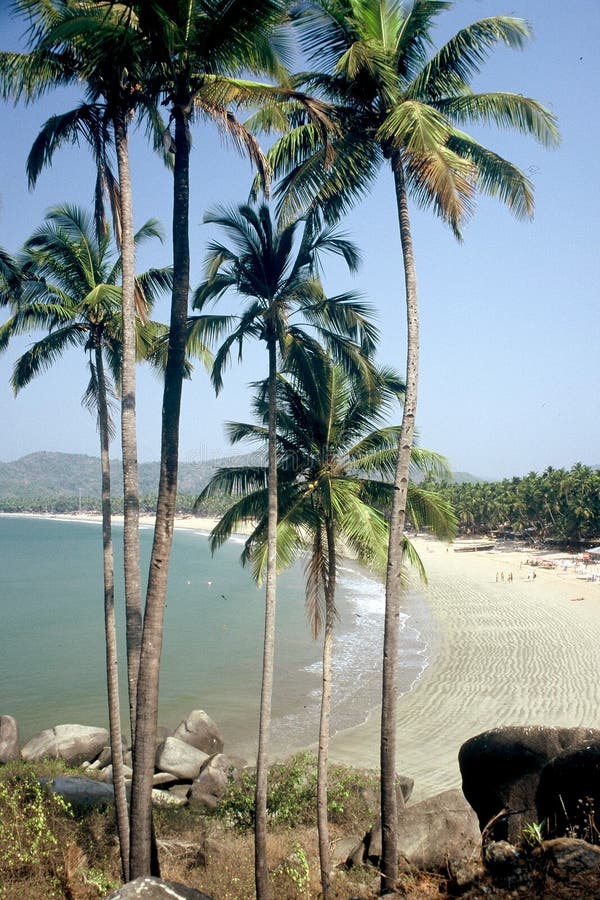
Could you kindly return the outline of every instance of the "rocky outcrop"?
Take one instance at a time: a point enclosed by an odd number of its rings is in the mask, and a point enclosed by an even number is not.
[[[114,791],[111,785],[83,776],[62,776],[51,779],[41,779],[42,783],[46,785],[48,789],[61,796],[68,801],[75,811],[83,812],[92,808],[103,808],[114,803]]]
[[[174,737],[168,737],[158,748],[156,756],[156,767],[159,771],[169,773],[180,779],[184,779],[192,781],[198,776],[202,767],[209,757],[206,753]]]
[[[181,900],[212,900],[209,896],[195,889],[187,887],[177,882],[166,881],[150,876],[144,876],[126,884],[106,896],[105,900],[143,900]]]
[[[398,812],[398,852],[401,865],[406,869],[416,868],[435,871],[479,853],[481,841],[477,817],[459,789],[446,791],[414,805],[405,807]],[[381,856],[381,826],[379,822],[365,839],[363,860],[377,866]],[[355,863],[359,861],[353,853]]]
[[[20,758],[18,726],[16,720],[11,716],[3,714],[0,718],[0,764],[4,764]]]
[[[575,836],[587,840],[597,840],[597,826],[600,810],[600,743],[593,743],[577,749],[564,751],[548,763],[541,773],[536,798],[538,821],[544,821],[546,826],[546,834],[552,838],[566,835]]]
[[[193,783],[189,799],[198,803],[211,810],[215,809],[224,795],[231,780],[239,778],[239,771],[235,762],[223,754],[218,754],[208,760]]]
[[[594,729],[533,726],[511,726],[487,731],[466,741],[459,750],[459,764],[462,777],[462,785],[465,796],[477,814],[482,831],[487,828],[487,835],[495,840],[508,840],[512,843],[519,842],[524,824],[540,821],[537,806],[537,794],[542,771],[548,763],[564,751],[578,749],[593,741],[600,741],[600,731]]]
[[[78,766],[87,761],[91,762],[99,755],[107,743],[109,738],[108,731],[104,728],[72,724],[67,724],[54,727],[41,732],[25,744],[21,751],[22,758],[30,762],[46,758],[61,759],[73,766]]]
[[[217,725],[204,710],[193,710],[176,729],[173,734],[174,737],[204,752],[209,756],[222,753],[224,748],[224,741]]]

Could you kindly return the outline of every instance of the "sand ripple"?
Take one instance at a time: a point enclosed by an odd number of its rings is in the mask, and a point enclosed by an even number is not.
[[[519,554],[456,554],[438,545],[424,545],[424,557],[430,578],[427,596],[434,619],[431,635],[432,662],[412,692],[400,699],[398,714],[398,770],[415,778],[415,797],[426,796],[460,783],[456,752],[464,740],[486,729],[509,724],[527,724],[600,726],[600,681],[598,664],[600,629],[600,583],[588,584],[565,578],[555,572],[540,571],[534,582],[526,580],[529,572]],[[334,744],[334,756],[350,762],[377,765],[377,722],[343,735]],[[513,573],[513,582],[496,582],[497,570]]]

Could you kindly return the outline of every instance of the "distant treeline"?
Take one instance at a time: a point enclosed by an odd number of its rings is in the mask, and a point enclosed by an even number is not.
[[[0,498],[0,512],[11,513],[59,514],[76,514],[80,513],[101,514],[99,497],[79,496],[21,498],[17,497]],[[231,497],[212,497],[203,502],[195,514],[200,516],[213,517],[221,516],[231,505]],[[176,513],[180,515],[194,514],[195,495],[181,493],[177,495]],[[157,494],[147,494],[140,497],[140,513],[145,514],[154,514],[156,509]],[[118,515],[123,513],[123,497],[114,497],[112,504],[113,513]]]
[[[570,470],[548,468],[541,474],[534,473],[497,482],[482,483],[445,484],[438,486],[443,495],[453,505],[462,533],[485,534],[495,533],[507,536],[575,545],[600,539],[600,470],[576,463]]]

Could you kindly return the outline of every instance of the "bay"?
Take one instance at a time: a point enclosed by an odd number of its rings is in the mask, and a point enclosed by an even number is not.
[[[64,722],[107,725],[106,709],[101,540],[101,527],[95,523],[48,518],[0,516],[0,713],[16,716],[23,741],[42,729]],[[264,592],[239,563],[243,539],[232,539],[211,557],[206,534],[195,530],[175,531],[170,571],[161,672],[159,722],[173,729],[192,708],[203,708],[217,721],[225,739],[226,751],[251,757],[255,754],[264,620]],[[272,752],[279,756],[315,742],[318,725],[320,673],[320,642],[312,639],[305,619],[302,567],[298,565],[279,576],[275,684],[273,700]],[[383,605],[383,585],[352,564],[344,562],[339,575],[338,602],[340,614],[335,647],[332,730],[336,731],[363,722],[379,702]],[[406,599],[410,617],[404,616],[401,653],[400,690],[408,690],[427,664],[427,648],[422,640],[419,619],[426,614],[417,594]],[[122,528],[114,526],[116,598],[120,634],[124,625],[122,584],[120,579]],[[125,648],[120,640],[122,712],[126,715]],[[144,572],[149,558],[152,529],[140,531]]]

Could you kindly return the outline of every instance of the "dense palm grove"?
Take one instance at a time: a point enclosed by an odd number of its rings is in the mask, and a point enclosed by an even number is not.
[[[396,705],[400,606],[408,563],[420,564],[404,531],[411,519],[446,537],[454,532],[454,515],[442,496],[411,483],[414,463],[426,460],[414,447],[419,361],[419,313],[410,204],[433,211],[459,238],[477,192],[500,199],[517,218],[533,215],[532,185],[524,173],[462,130],[481,123],[514,130],[550,147],[559,140],[554,116],[536,101],[519,93],[475,93],[470,84],[494,46],[521,49],[531,35],[528,24],[512,16],[494,16],[462,29],[439,50],[434,49],[434,25],[451,0],[309,0],[300,3],[277,0],[15,0],[14,9],[29,26],[27,52],[0,53],[0,91],[4,99],[31,102],[59,85],[79,85],[86,97],[77,109],[52,117],[42,127],[26,165],[31,184],[63,144],[85,138],[97,167],[94,221],[98,243],[109,249],[104,203],[110,201],[120,277],[104,285],[85,283],[65,308],[64,281],[81,282],[78,259],[61,276],[59,289],[52,286],[46,259],[35,270],[20,256],[0,255],[0,300],[11,312],[0,333],[0,349],[6,349],[13,334],[42,326],[49,331],[39,372],[52,362],[66,322],[91,310],[96,340],[84,341],[94,367],[87,401],[99,415],[103,440],[104,591],[107,647],[114,637],[106,387],[96,376],[106,361],[115,363],[115,390],[120,400],[127,666],[133,771],[129,812],[121,763],[115,760],[114,781],[123,879],[161,871],[152,829],[152,797],[163,624],[177,494],[181,393],[192,356],[207,360],[207,346],[216,351],[210,375],[218,391],[229,354],[250,339],[263,341],[268,378],[258,394],[259,428],[269,451],[266,470],[240,479],[237,500],[260,529],[246,551],[257,576],[265,575],[265,624],[254,814],[256,895],[269,897],[271,877],[267,862],[267,783],[278,570],[290,559],[288,540],[308,536],[307,599],[324,603],[313,624],[323,633],[322,713],[316,807],[323,897],[331,892],[331,854],[327,831],[327,727],[336,570],[340,535],[366,559],[386,570],[381,745],[382,894],[397,889]],[[407,326],[404,383],[393,377],[398,427],[365,429],[378,422],[383,389],[371,312],[352,295],[325,296],[318,259],[325,250],[341,255],[352,271],[359,253],[335,231],[337,222],[369,189],[381,169],[388,175],[397,207]],[[170,322],[164,338],[142,347],[148,309],[133,268],[135,244],[128,133],[134,119],[142,119],[156,149],[167,154],[172,180],[173,265],[161,281],[171,292]],[[190,183],[195,166],[190,131],[200,122],[215,126],[253,162],[255,203],[206,214],[232,238],[209,247],[204,280],[193,296],[198,316],[190,316]],[[163,385],[160,472],[147,592],[142,601],[138,533],[140,502],[137,462],[135,366],[144,358],[161,369]],[[118,349],[101,342],[97,319],[102,294],[118,303],[117,325]],[[115,660],[106,655],[111,745],[121,746]],[[205,306],[231,290],[244,304],[236,318],[206,313]],[[293,459],[305,461],[292,473],[282,443],[299,440],[303,418],[312,424],[307,447],[299,443]],[[297,75],[286,68],[293,36],[302,61],[317,68]],[[268,154],[261,150],[257,134],[276,134]],[[273,178],[278,202],[273,214],[266,201]],[[330,398],[329,417],[318,418],[319,404]],[[61,225],[56,238],[67,242],[69,229]],[[311,444],[311,434],[324,441],[320,449]],[[28,383],[16,373],[15,388]],[[260,488],[251,501],[246,488]]]
[[[498,482],[486,482],[439,485],[439,492],[453,505],[461,532],[472,534],[486,534],[571,545],[592,541],[600,537],[600,470],[576,463],[570,470],[549,468],[540,474],[532,472],[523,477],[516,477]]]

